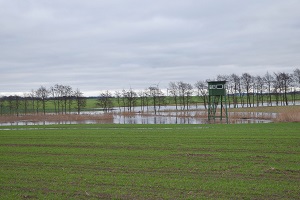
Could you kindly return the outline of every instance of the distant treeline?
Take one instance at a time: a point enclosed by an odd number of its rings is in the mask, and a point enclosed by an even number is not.
[[[49,105],[47,102],[52,102],[53,106],[53,112],[58,113],[65,113],[70,112],[75,110],[78,114],[86,105],[86,98],[84,97],[82,92],[78,89],[74,91],[71,86],[61,85],[57,84],[47,89],[46,87],[42,86],[36,90],[33,90],[29,93],[25,93],[24,96],[13,95],[1,97],[0,100],[0,114],[13,114],[17,115],[22,114],[33,114],[33,113],[37,114],[41,113],[45,114],[48,109]]]
[[[250,107],[267,105],[272,106],[295,104],[300,92],[300,69],[296,68],[292,73],[279,72],[270,74],[268,71],[264,76],[253,76],[248,73],[244,73],[240,76],[235,74],[225,75],[218,75],[214,80],[227,80],[227,99],[229,107]],[[175,82],[170,82],[167,89],[160,88],[159,85],[151,86],[143,90],[138,91],[131,88],[120,91],[109,91],[101,92],[97,98],[97,102],[87,107],[91,108],[97,106],[106,111],[110,110],[114,107],[118,107],[130,112],[138,105],[142,111],[148,110],[150,106],[155,113],[159,110],[161,106],[170,105],[174,105],[176,109],[188,110],[192,104],[203,104],[207,109],[208,97],[208,89],[207,80],[203,81],[199,81],[192,85],[192,84],[181,81]],[[49,106],[51,108],[51,112],[59,114],[60,113],[64,114],[72,112],[80,113],[87,105],[87,99],[79,89],[73,90],[71,86],[56,84],[48,89],[43,86],[22,96],[14,95],[0,97],[0,114],[34,114],[50,112]]]

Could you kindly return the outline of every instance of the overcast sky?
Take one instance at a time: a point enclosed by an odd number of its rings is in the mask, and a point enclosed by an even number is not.
[[[272,73],[282,71],[291,73],[295,68],[299,68],[300,58],[300,0],[86,0],[0,0],[0,94],[28,92],[41,86],[50,87],[57,83],[78,88],[86,95],[98,94],[102,90],[142,89],[158,84],[162,88],[166,88],[171,81],[183,81],[193,84],[200,80],[213,79],[219,74],[228,75],[234,73],[240,75],[245,72],[255,75],[263,75],[268,71]]]

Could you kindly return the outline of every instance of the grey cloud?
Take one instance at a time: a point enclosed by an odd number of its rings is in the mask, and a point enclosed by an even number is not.
[[[86,91],[111,89],[112,90],[130,86],[142,89],[152,84],[160,83],[165,88],[169,81],[187,81],[192,83],[197,81],[215,77],[219,74],[241,73],[248,72],[253,74],[285,70],[289,72],[297,66],[300,60],[298,53],[300,49],[299,34],[300,2],[296,0],[278,1],[280,0],[252,1],[224,0],[172,0],[149,1],[131,0],[90,1],[84,2],[79,0],[69,1],[64,0],[42,1],[10,1],[0,0],[0,69],[3,77],[0,82],[0,92],[16,92],[27,91],[43,85],[52,85],[56,83],[68,84]]]

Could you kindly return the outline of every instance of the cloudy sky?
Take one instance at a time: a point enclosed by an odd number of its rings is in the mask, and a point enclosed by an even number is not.
[[[166,88],[171,81],[183,81],[193,84],[199,80],[213,79],[219,74],[240,74],[247,72],[253,75],[263,75],[268,71],[272,73],[282,71],[290,73],[300,65],[300,0],[86,0],[0,0],[0,94],[29,92],[42,86],[49,87],[57,83],[71,86],[75,89],[79,88],[86,95],[93,95],[102,90],[141,89],[158,84],[162,88]]]

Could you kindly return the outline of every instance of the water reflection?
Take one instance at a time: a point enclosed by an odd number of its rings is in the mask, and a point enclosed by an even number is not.
[[[173,116],[143,116],[139,115],[129,116],[114,115],[113,122],[95,120],[73,121],[20,121],[12,122],[0,123],[1,126],[20,125],[47,125],[70,124],[112,124],[110,123],[117,124],[205,124],[210,122],[206,118],[179,117]],[[234,124],[251,123],[268,123],[272,122],[271,120],[253,119],[229,119],[230,123]],[[209,123],[222,123],[226,123],[225,120],[221,121],[217,119]]]
[[[66,120],[68,121],[24,121],[6,122],[0,123],[0,126],[10,126],[15,125],[19,126],[28,125],[57,125],[78,124],[109,124],[109,122],[108,121],[98,120],[90,120],[76,121],[72,121]]]
[[[141,116],[143,115],[127,116],[115,115],[114,118],[114,123],[117,124],[202,124],[207,123],[207,120],[206,119],[194,118],[186,117],[166,116],[161,115],[159,116]]]
[[[134,116],[127,116],[115,115],[114,118],[114,123],[117,124],[206,124],[210,122],[205,118],[186,117],[170,116],[161,115],[151,116],[146,116],[138,115],[138,114]],[[246,118],[244,119],[229,119],[230,123],[235,123],[233,124],[240,123],[267,123],[272,122],[272,120],[262,119],[250,119]],[[216,121],[211,121],[211,123],[226,123],[226,121],[225,120],[221,121],[218,119],[214,120]]]
[[[115,108],[109,113],[105,113],[101,110],[98,110],[82,112],[82,115],[93,116],[101,116],[110,115],[114,116],[107,120],[104,119],[100,120],[88,120],[74,121],[70,120],[52,121],[16,121],[12,122],[0,123],[0,125],[4,126],[15,125],[38,125],[61,124],[205,124],[209,123],[207,119],[207,114],[205,110],[200,110],[200,108],[205,108],[200,106],[191,106],[189,110],[180,110],[179,106],[177,111],[174,106],[165,106],[160,108],[160,111],[155,115],[153,111],[151,111],[151,107],[148,108],[148,112],[142,112],[141,107],[136,107],[134,112],[129,113],[123,112],[123,109]],[[251,112],[233,112],[229,114],[229,123],[268,123],[273,121],[271,120],[277,117],[277,113]],[[220,119],[216,119],[216,123],[220,123]],[[226,123],[224,119],[221,123]],[[213,121],[211,123],[215,123]]]

